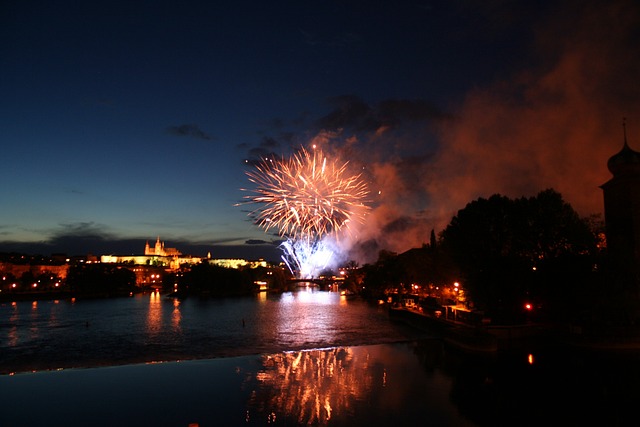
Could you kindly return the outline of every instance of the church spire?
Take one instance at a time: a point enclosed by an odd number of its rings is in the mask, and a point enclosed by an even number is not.
[[[624,174],[625,175],[631,173],[636,175],[640,173],[640,153],[631,149],[627,142],[626,125],[626,118],[623,118],[623,135],[624,139],[623,148],[617,153],[611,157],[607,163],[608,170],[615,176]]]

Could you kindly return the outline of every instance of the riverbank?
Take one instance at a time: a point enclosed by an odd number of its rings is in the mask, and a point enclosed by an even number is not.
[[[424,313],[417,309],[396,305],[389,305],[388,309],[389,313],[390,319],[402,322],[408,325],[424,331],[432,333],[451,345],[461,348],[468,351],[479,352],[496,352],[499,348],[499,341],[496,335],[488,333],[486,329],[471,326],[452,320],[446,319],[440,316],[434,316]]]
[[[70,292],[66,291],[60,291],[56,292],[52,291],[47,291],[43,292],[0,292],[0,302],[25,301],[53,300],[70,299],[74,296]]]
[[[0,293],[0,302],[5,302],[46,301],[64,300],[87,299],[103,299],[116,298],[131,297],[137,294],[145,293],[144,291],[132,292],[119,292],[115,293],[105,292],[76,292],[66,291],[52,292],[35,292],[13,293]]]
[[[416,328],[433,333],[449,344],[467,351],[486,353],[511,350],[541,348],[546,347],[567,348],[597,352],[620,353],[640,353],[640,332],[636,333],[629,331],[624,335],[608,334],[592,335],[586,335],[567,332],[567,327],[532,323],[516,325],[470,325],[466,323],[424,313],[418,309],[407,307],[390,305],[388,309],[390,318]]]

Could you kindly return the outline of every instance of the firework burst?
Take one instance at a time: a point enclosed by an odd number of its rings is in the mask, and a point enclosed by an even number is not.
[[[306,269],[302,266],[307,258],[314,259],[316,254],[314,248],[318,248],[325,236],[337,241],[341,233],[349,230],[349,224],[355,221],[362,223],[368,210],[366,203],[368,195],[367,187],[360,174],[352,175],[348,173],[348,162],[330,161],[319,148],[312,151],[303,148],[289,159],[273,160],[265,160],[258,165],[255,170],[247,173],[249,179],[256,187],[250,196],[246,196],[248,202],[262,205],[250,214],[256,224],[266,231],[277,229],[280,236],[290,239],[284,250],[293,258],[298,271]],[[306,253],[303,260],[296,253]],[[305,249],[291,250],[296,247]]]
[[[347,163],[339,164],[335,162],[329,162],[321,150],[308,151],[303,148],[289,159],[278,161],[265,160],[256,167],[256,171],[247,173],[249,180],[256,185],[255,194],[247,197],[251,202],[263,205],[263,209],[258,209],[252,213],[256,223],[267,231],[272,228],[277,228],[280,235],[295,238],[314,238],[338,232],[352,220],[362,221],[367,209],[365,203],[368,193],[367,188],[360,175],[347,175]]]

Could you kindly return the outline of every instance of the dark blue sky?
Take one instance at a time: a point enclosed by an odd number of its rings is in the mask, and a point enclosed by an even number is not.
[[[9,0],[0,5],[0,131],[3,165],[0,169],[0,250],[81,253],[140,253],[145,241],[160,237],[170,246],[199,255],[256,257],[274,254],[273,245],[259,245],[276,239],[250,223],[246,207],[235,206],[247,193],[246,162],[267,154],[287,155],[295,148],[317,141],[328,152],[365,169],[376,199],[371,215],[360,235],[374,247],[401,251],[427,241],[431,229],[441,230],[468,201],[498,193],[514,197],[529,196],[553,186],[582,214],[601,212],[601,192],[597,187],[609,178],[605,160],[622,147],[621,119],[627,115],[630,146],[640,150],[639,71],[639,7],[632,2],[417,1],[52,1]]]

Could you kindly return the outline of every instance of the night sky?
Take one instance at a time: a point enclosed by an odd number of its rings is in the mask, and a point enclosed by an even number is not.
[[[623,147],[622,119],[627,118],[628,145],[640,152],[640,4],[635,1],[308,1],[60,1],[4,0],[0,8],[0,136],[2,143],[0,175],[0,251],[83,254],[138,254],[158,237],[185,253],[222,257],[271,258],[279,252],[269,243],[278,239],[250,223],[245,205],[237,206],[246,194],[248,165],[265,155],[289,156],[293,149],[316,143],[364,173],[372,191],[371,214],[356,238],[372,247],[400,252],[429,241],[430,230],[440,231],[468,201],[498,193],[510,197],[531,196],[552,187],[582,215],[603,214],[601,185],[610,178],[605,161]],[[365,263],[370,255],[354,253],[353,258]]]

